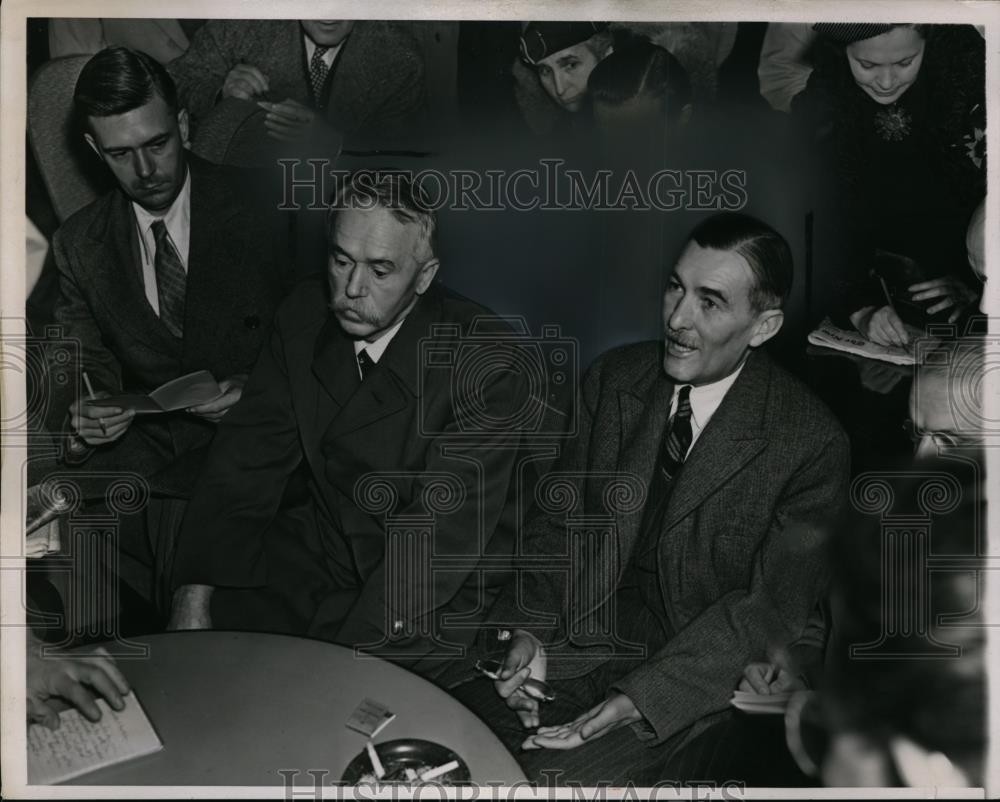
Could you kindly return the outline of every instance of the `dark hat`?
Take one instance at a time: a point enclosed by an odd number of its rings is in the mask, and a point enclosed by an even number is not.
[[[903,23],[889,24],[857,23],[818,23],[813,25],[813,29],[820,34],[837,43],[847,45],[884,34],[894,28],[900,27]]]
[[[597,33],[607,29],[608,23],[584,22],[547,21],[549,22],[529,22],[522,33],[520,41],[522,56],[527,63],[533,65],[553,54],[565,49],[584,42]]]

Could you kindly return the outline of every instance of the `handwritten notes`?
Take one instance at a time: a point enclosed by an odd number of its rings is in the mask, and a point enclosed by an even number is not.
[[[29,784],[50,784],[59,783],[107,766],[158,751],[164,747],[133,692],[125,697],[126,707],[122,712],[115,711],[102,699],[96,700],[102,712],[101,720],[95,723],[88,721],[75,709],[62,712],[60,716],[60,727],[53,731],[39,724],[30,725],[27,732],[28,776]]]

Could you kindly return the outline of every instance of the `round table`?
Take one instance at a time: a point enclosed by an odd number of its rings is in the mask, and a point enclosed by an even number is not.
[[[307,772],[324,772],[323,785],[338,782],[349,761],[365,748],[366,737],[345,726],[349,716],[366,696],[388,707],[397,716],[374,738],[376,743],[404,738],[420,738],[449,747],[464,759],[475,784],[524,782],[524,776],[513,757],[480,719],[442,690],[417,675],[375,657],[357,658],[352,650],[319,641],[285,636],[234,632],[196,631],[160,634],[129,640],[149,647],[148,657],[118,661],[164,745],[160,752],[91,773],[70,782],[74,784],[155,785],[281,785],[286,781],[280,772],[298,771],[294,783],[312,789],[315,777]]]

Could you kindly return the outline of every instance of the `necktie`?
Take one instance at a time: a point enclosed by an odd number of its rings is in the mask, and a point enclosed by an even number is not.
[[[311,59],[309,68],[310,74],[310,85],[315,106],[321,106],[323,101],[322,94],[323,89],[329,69],[323,57],[330,48],[323,46],[316,46]]]
[[[690,397],[691,385],[685,385],[680,389],[676,411],[669,426],[669,430],[662,444],[659,461],[660,469],[668,480],[672,480],[677,471],[683,463],[692,442],[691,411]]]
[[[638,550],[642,551],[653,546],[658,542],[668,500],[670,487],[673,480],[684,461],[692,441],[690,392],[692,386],[686,385],[680,389],[676,411],[669,423],[660,448],[657,466],[650,484],[640,536],[645,546],[641,542]]]
[[[369,375],[375,364],[365,349],[363,349],[357,353],[357,361],[362,381]]]
[[[179,256],[170,240],[165,223],[160,219],[151,224],[155,242],[154,264],[156,279],[160,318],[175,337],[183,336],[183,324],[185,308],[186,274]]]

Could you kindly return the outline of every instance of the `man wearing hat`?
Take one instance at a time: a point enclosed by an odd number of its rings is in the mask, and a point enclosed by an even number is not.
[[[553,101],[566,111],[574,113],[581,109],[587,92],[589,75],[596,65],[613,51],[613,40],[606,23],[586,22],[561,22],[528,22],[522,33],[520,43],[522,58],[536,72],[539,82]]]

